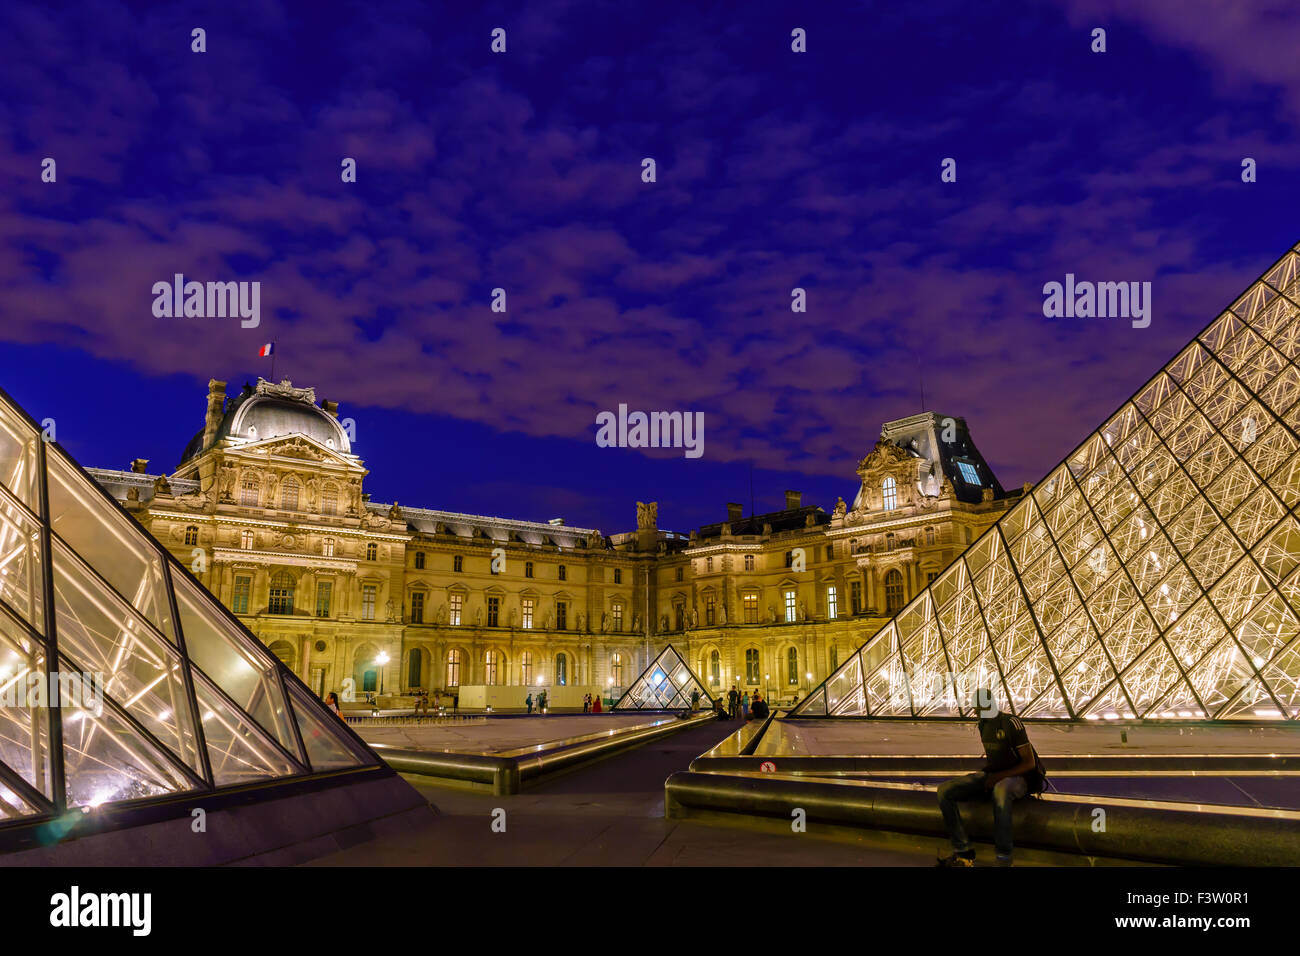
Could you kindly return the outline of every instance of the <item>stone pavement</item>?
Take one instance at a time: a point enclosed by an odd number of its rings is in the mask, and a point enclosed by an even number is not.
[[[603,714],[592,715],[497,717],[478,722],[400,726],[353,724],[353,728],[367,743],[414,749],[494,754],[552,741],[644,725],[660,719],[663,715]]]
[[[739,726],[720,722],[689,730],[547,780],[513,797],[431,786],[415,776],[407,777],[437,810],[437,816],[425,827],[393,839],[373,840],[313,861],[312,865],[337,866],[889,866],[931,866],[939,843],[929,837],[896,837],[854,832],[793,834],[785,822],[717,824],[663,819],[664,780]],[[1087,862],[1025,853],[1018,863]],[[497,808],[505,809],[506,833],[492,832],[492,812]]]

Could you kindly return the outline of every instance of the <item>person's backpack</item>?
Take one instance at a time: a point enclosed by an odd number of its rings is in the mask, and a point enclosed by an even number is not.
[[[1038,784],[1036,788],[1029,791],[1029,796],[1039,797],[1048,790],[1048,780],[1046,771],[1036,748],[1031,743],[1030,745],[1034,755],[1035,763],[1035,769],[1038,780]]]

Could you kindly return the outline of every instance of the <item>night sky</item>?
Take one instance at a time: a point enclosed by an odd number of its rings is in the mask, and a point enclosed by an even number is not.
[[[929,409],[963,417],[1006,488],[1038,480],[1300,236],[1300,5],[1200,0],[859,3],[357,3],[8,3],[0,10],[0,383],[85,465],[124,468],[137,456],[168,472],[202,421],[210,376],[239,386],[271,371],[258,346],[276,342],[275,376],[310,386],[353,418],[373,500],[620,530],[635,527],[635,500],[659,500],[660,527],[682,530],[722,518],[731,499],[761,511],[779,509],[785,487],[826,508],[856,492],[855,467],[893,417]],[[595,414],[618,408],[704,412],[704,456],[596,447]],[[180,272],[190,279],[261,281],[262,326],[244,330],[235,318],[154,318],[152,286]],[[1070,274],[1093,281],[1151,281],[1151,327],[1119,319],[1044,319],[1042,286]],[[207,53],[191,53],[191,28],[207,30]],[[341,182],[342,157],[357,159],[357,183]],[[790,311],[793,287],[807,289],[807,313]],[[489,310],[494,287],[507,290],[508,313]],[[41,183],[42,158],[57,160],[57,183]],[[494,27],[507,30],[507,53],[490,52]],[[656,159],[658,182],[641,182],[642,158]],[[806,29],[808,53],[791,52],[793,28]],[[1242,183],[1242,158],[1256,159],[1258,182]],[[943,158],[957,160],[957,182],[940,182]],[[1105,28],[1107,53],[1091,53],[1093,28]]]

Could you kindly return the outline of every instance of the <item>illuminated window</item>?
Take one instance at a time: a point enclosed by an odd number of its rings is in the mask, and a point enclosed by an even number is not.
[[[299,485],[296,479],[291,476],[285,479],[281,487],[281,510],[295,511],[299,509]]]
[[[251,589],[251,577],[242,575],[235,577],[232,604],[232,610],[237,614],[247,614],[248,612]]]
[[[335,553],[335,541],[331,538],[324,538],[322,544],[322,554],[326,557],[333,557]]]
[[[244,478],[241,483],[240,498],[240,504],[244,506],[257,506],[259,499],[259,482],[255,477],[249,476]]]
[[[616,601],[612,606],[613,631],[620,632],[623,630],[623,605]]]
[[[485,682],[488,685],[496,685],[498,682],[499,666],[499,652],[490,650],[484,652],[484,660]]]
[[[882,484],[883,507],[886,511],[895,509],[897,505],[897,492],[895,479],[891,476],[885,478]]]
[[[556,656],[555,664],[556,684],[560,686],[567,686],[567,654],[561,653]]]
[[[784,591],[785,619],[786,623],[792,623],[797,621],[797,614],[796,591],[792,589]]]
[[[621,686],[623,681],[623,663],[621,654],[616,653],[611,656],[610,668],[610,672],[614,685]]]
[[[187,546],[193,546],[198,544],[198,527],[194,525],[190,525],[186,527],[184,534],[184,544]]]
[[[377,592],[377,586],[373,585],[364,585],[362,589],[362,597],[361,618],[364,620],[375,620],[375,607]]]
[[[885,575],[884,582],[886,601],[886,610],[888,614],[893,614],[902,609],[904,598],[904,590],[903,577],[897,569],[892,569]]]
[[[710,655],[709,663],[710,677],[711,684],[715,686],[719,685],[720,681],[720,652],[717,650],[713,650]]]
[[[449,594],[449,620],[451,625],[456,626],[460,626],[463,606],[463,595],[456,593]]]
[[[315,616],[319,618],[328,618],[330,615],[330,608],[332,588],[332,583],[329,581],[320,581],[317,583]]]
[[[796,647],[790,647],[787,651],[787,683],[790,685],[797,685],[799,681],[798,678],[798,653]]]
[[[758,614],[758,596],[755,592],[742,595],[742,603],[744,619],[744,623],[757,623],[759,619]]]
[[[448,652],[447,658],[446,675],[446,685],[449,687],[457,687],[459,684],[461,661],[461,653],[458,649],[453,649]]]
[[[250,530],[243,530],[240,534],[240,545],[242,549],[249,550],[253,549],[255,545],[255,540],[254,533]]]
[[[747,683],[755,685],[759,683],[759,651],[754,648],[748,648],[745,652],[745,657],[746,679]]]
[[[281,571],[273,575],[270,583],[269,602],[268,609],[270,614],[292,614],[294,607],[294,594],[295,582],[293,576],[287,572]]]
[[[533,670],[533,660],[532,653],[528,651],[524,651],[521,656],[520,661],[520,670],[521,684],[526,686],[532,684]]]
[[[524,598],[522,601],[522,628],[529,629],[533,628],[533,623],[535,600],[531,598]]]
[[[373,561],[377,560],[377,544],[372,542],[367,544],[366,551],[366,560]]]
[[[967,484],[979,486],[981,483],[975,466],[969,462],[959,461],[957,465],[961,479]]]
[[[832,585],[827,587],[827,615],[829,619],[835,619],[838,615],[837,588]]]

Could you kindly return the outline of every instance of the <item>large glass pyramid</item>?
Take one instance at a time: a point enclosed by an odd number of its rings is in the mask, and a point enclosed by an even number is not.
[[[968,716],[968,693],[978,685],[993,688],[1003,708],[1025,717],[1077,719],[1300,719],[1300,441],[1300,245],[1289,252],[933,582],[792,711],[791,716]]]
[[[57,445],[43,441],[41,431],[4,392],[0,392],[0,824],[32,822],[80,809],[290,780],[343,769],[377,766],[381,762],[201,586]]]
[[[699,691],[701,707],[712,706],[713,700],[704,685],[670,643],[640,675],[614,705],[613,710],[680,710],[690,705],[692,692]]]

